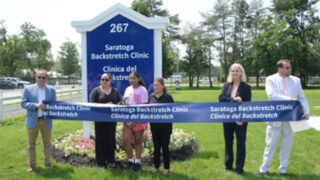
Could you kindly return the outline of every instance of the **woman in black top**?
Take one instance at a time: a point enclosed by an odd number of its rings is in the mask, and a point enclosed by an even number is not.
[[[246,148],[246,144],[245,146],[247,128],[248,122],[237,122],[235,123],[223,123],[224,130],[225,146],[225,170],[232,170],[233,162],[234,158],[233,157],[233,143],[234,133],[236,134],[237,144],[237,154],[235,174],[243,174],[243,167],[245,162]],[[221,93],[219,97],[219,102],[236,102],[251,101],[251,87],[245,83],[246,79],[245,71],[241,64],[235,63],[230,67],[229,71],[229,75],[226,83],[225,83]]]
[[[96,162],[99,167],[111,167],[111,168],[115,167],[115,142],[116,126],[116,122],[95,122],[95,142]],[[110,86],[111,82],[111,77],[112,77],[110,73],[105,73],[101,75],[100,83],[101,85],[93,89],[90,95],[90,102],[108,104],[116,104],[121,101],[121,97],[118,90]]]
[[[155,173],[159,171],[160,161],[160,149],[162,148],[164,163],[164,169],[163,174],[165,175],[169,173],[170,164],[169,153],[169,148],[170,138],[172,131],[172,123],[150,123],[153,141],[154,147],[154,161],[155,169],[151,172]],[[161,78],[156,78],[153,83],[154,93],[152,93],[149,97],[149,102],[150,104],[157,103],[173,103],[174,101],[171,95],[166,92],[166,89],[164,84],[164,80]]]

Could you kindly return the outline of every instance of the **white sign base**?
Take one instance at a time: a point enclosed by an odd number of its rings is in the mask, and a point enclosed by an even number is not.
[[[86,138],[90,138],[91,133],[92,123],[91,121],[83,121],[83,127],[84,137]]]

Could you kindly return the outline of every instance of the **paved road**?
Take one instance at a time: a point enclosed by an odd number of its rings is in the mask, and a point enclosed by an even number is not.
[[[26,110],[22,108],[21,107],[19,102],[18,104],[8,105],[3,106],[3,110],[5,111],[7,111],[3,114],[4,118],[6,118],[22,114],[26,112]],[[70,99],[70,96],[66,96],[58,97],[57,100],[63,101],[76,102],[81,100],[82,98],[82,94],[75,94],[77,95],[72,95],[72,99]],[[13,111],[11,112],[6,112],[8,111]]]
[[[0,97],[7,98],[12,97],[21,96],[23,92],[23,89],[16,89],[8,90],[0,89]],[[80,85],[62,85],[58,86],[54,86],[55,90],[56,88],[57,93],[61,91],[71,90],[76,89],[81,89]],[[8,100],[2,103],[7,104],[18,102],[19,102],[19,99],[15,100]]]
[[[18,99],[7,100],[3,102],[3,109],[4,113],[3,114],[3,118],[11,117],[14,116],[25,113],[26,112],[25,110],[21,108],[20,104],[21,100],[21,98],[16,98]],[[0,97],[7,98],[21,96],[23,92],[23,89],[19,89],[7,90],[0,89]],[[80,89],[82,88],[78,85],[62,85],[58,86],[55,86],[57,93],[63,91],[78,89]],[[72,101],[77,101],[81,100],[82,97],[81,94],[76,94],[78,95],[72,95]],[[69,97],[67,93],[66,96],[58,97],[58,100],[63,100],[70,101],[70,95]],[[60,94],[59,94],[60,96],[62,95]]]

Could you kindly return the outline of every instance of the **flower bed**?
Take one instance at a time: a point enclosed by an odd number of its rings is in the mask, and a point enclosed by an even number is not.
[[[75,155],[86,156],[91,158],[95,158],[95,142],[93,138],[87,138],[83,137],[83,130],[79,130],[72,134],[69,134],[55,140],[53,144],[55,148],[64,152],[66,156]],[[184,132],[183,129],[174,128],[171,136],[171,140],[169,146],[169,150],[171,151],[179,149],[185,145],[188,145],[191,141],[195,139],[193,135]],[[118,124],[116,132],[116,151],[115,155],[117,160],[125,160],[126,156],[123,145],[123,139],[122,126]],[[144,133],[143,140],[143,148],[142,157],[149,156],[153,153],[154,149],[153,150],[152,135],[148,128]]]

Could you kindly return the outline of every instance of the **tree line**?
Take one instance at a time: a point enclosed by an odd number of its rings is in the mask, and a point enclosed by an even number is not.
[[[170,16],[166,9],[161,9],[162,4],[162,0],[135,0],[133,3],[133,9],[145,15],[151,12],[152,16],[169,16],[170,18],[170,26],[164,31],[163,48],[164,51],[163,58],[164,63],[163,70],[172,70],[165,75],[171,75],[174,71],[174,64],[179,64],[180,73],[185,74],[189,79],[189,87],[193,87],[195,81],[198,88],[201,75],[210,77],[217,71],[220,71],[219,77],[220,81],[225,81],[230,65],[237,62],[242,64],[245,68],[248,75],[256,77],[256,85],[259,86],[259,78],[276,72],[275,64],[280,59],[290,59],[293,67],[292,73],[300,77],[302,81],[303,87],[307,85],[309,76],[320,76],[320,20],[318,15],[318,11],[315,7],[319,0],[271,0],[271,7],[265,8],[263,4],[263,0],[252,0],[249,2],[245,0],[217,0],[210,11],[201,13],[203,20],[196,26],[192,24],[188,24],[183,32],[178,28],[179,20],[178,15]],[[173,42],[181,42],[186,48],[185,54],[180,60],[176,48]],[[220,66],[218,69],[212,65],[212,61],[219,62]],[[171,56],[166,57],[166,52],[170,52]],[[175,30],[172,33],[171,28]],[[167,13],[159,13],[164,11]],[[210,86],[212,86],[210,79]]]
[[[20,28],[21,30],[20,34],[8,35],[7,30],[5,25],[5,21],[1,21],[0,24],[0,76],[13,77],[22,77],[26,79],[31,79],[37,69],[43,69],[55,71],[62,73],[62,75],[67,76],[73,75],[76,73],[80,74],[79,55],[76,44],[68,40],[61,45],[58,54],[57,61],[54,61],[53,56],[51,52],[51,42],[47,39],[46,34],[43,30],[37,28],[29,22],[23,23]]]
[[[320,20],[315,6],[320,0],[272,0],[270,7],[265,8],[262,0],[216,0],[211,10],[201,13],[203,18],[199,25],[187,24],[183,31],[179,28],[180,20],[178,14],[172,15],[163,6],[162,0],[133,0],[130,8],[148,17],[163,16],[169,17],[170,23],[162,34],[163,77],[167,78],[178,71],[189,78],[189,86],[193,87],[195,82],[199,88],[199,81],[202,76],[212,77],[212,75],[218,76],[220,81],[225,81],[230,65],[236,62],[241,64],[245,67],[247,75],[256,77],[256,85],[259,86],[259,78],[276,72],[275,64],[280,59],[290,59],[292,63],[292,73],[301,78],[303,86],[307,85],[309,77],[320,75]],[[26,23],[21,26],[21,34],[8,35],[6,29],[4,20],[0,24],[0,70],[0,76],[21,76],[24,71],[33,72],[41,67],[50,70],[56,70],[66,76],[78,73],[80,76],[79,55],[75,43],[68,41],[61,45],[57,61],[54,61],[51,52],[51,45],[44,31],[37,28],[30,23]],[[178,42],[185,46],[186,51],[182,53],[177,47]],[[219,62],[220,66],[213,66],[212,61]],[[185,54],[180,59],[179,54]]]

